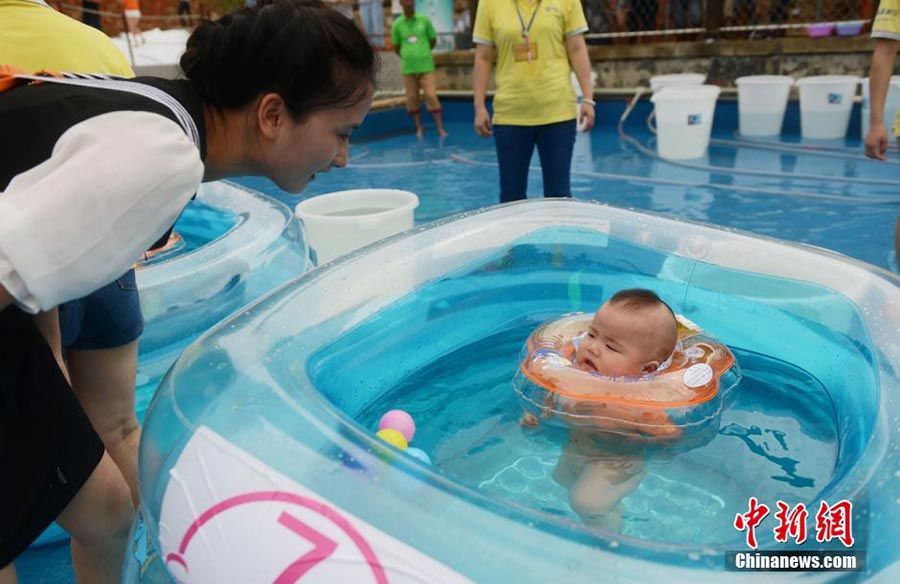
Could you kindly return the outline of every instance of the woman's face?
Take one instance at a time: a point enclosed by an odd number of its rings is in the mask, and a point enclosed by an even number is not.
[[[316,111],[301,122],[297,122],[284,110],[280,113],[266,110],[265,104],[260,114],[266,139],[260,153],[262,173],[267,176],[280,188],[291,193],[300,193],[318,172],[329,172],[332,167],[344,167],[347,163],[350,134],[362,123],[371,106],[374,92],[370,86],[365,97],[358,103],[349,107],[324,109]]]

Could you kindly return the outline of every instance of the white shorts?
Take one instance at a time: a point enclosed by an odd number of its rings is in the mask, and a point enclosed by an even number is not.
[[[140,18],[141,16],[141,12],[142,11],[138,10],[129,9],[124,11],[124,14],[126,18]]]

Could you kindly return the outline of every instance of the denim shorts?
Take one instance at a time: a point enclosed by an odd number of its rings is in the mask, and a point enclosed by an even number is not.
[[[134,270],[132,268],[120,278],[83,298],[65,303],[59,306],[59,318],[63,349],[95,350],[112,348],[124,345],[138,339],[143,329],[143,321]]]

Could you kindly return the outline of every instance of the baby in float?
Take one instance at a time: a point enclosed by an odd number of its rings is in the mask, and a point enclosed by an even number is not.
[[[614,294],[594,315],[574,314],[540,326],[531,334],[523,350],[523,357],[513,384],[525,409],[521,424],[531,427],[544,422],[569,428],[569,436],[555,468],[554,479],[569,490],[570,505],[586,524],[618,531],[622,519],[617,504],[638,486],[646,471],[647,453],[653,449],[669,447],[717,427],[725,393],[738,382],[740,375],[733,355],[726,347],[674,312],[653,291],[631,288]]]

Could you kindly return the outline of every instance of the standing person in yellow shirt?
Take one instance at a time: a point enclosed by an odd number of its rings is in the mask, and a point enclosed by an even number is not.
[[[885,103],[894,67],[895,58],[900,44],[900,0],[881,0],[873,26],[871,35],[876,41],[870,71],[870,130],[865,143],[866,156],[880,160],[886,160],[888,141],[888,134],[884,118]],[[900,262],[900,217],[898,219],[895,229],[895,251],[898,262]],[[893,122],[893,134],[900,137],[900,114]]]
[[[34,73],[43,69],[61,72],[98,73],[130,77],[135,76],[126,57],[103,32],[71,18],[53,9],[42,0],[0,0],[0,58],[0,64],[13,65]]]
[[[574,70],[583,95],[577,116],[587,132],[592,126],[595,117],[589,58],[584,34],[588,29],[580,0],[482,0],[478,6],[473,34],[476,49],[474,71],[475,130],[482,137],[494,136],[500,170],[500,202],[526,199],[529,162],[536,145],[541,161],[545,196],[566,197],[571,195],[570,181],[571,163],[576,131],[575,93],[570,80],[570,69]],[[496,93],[493,102],[493,121],[486,108],[486,97],[495,51],[497,56]]]

